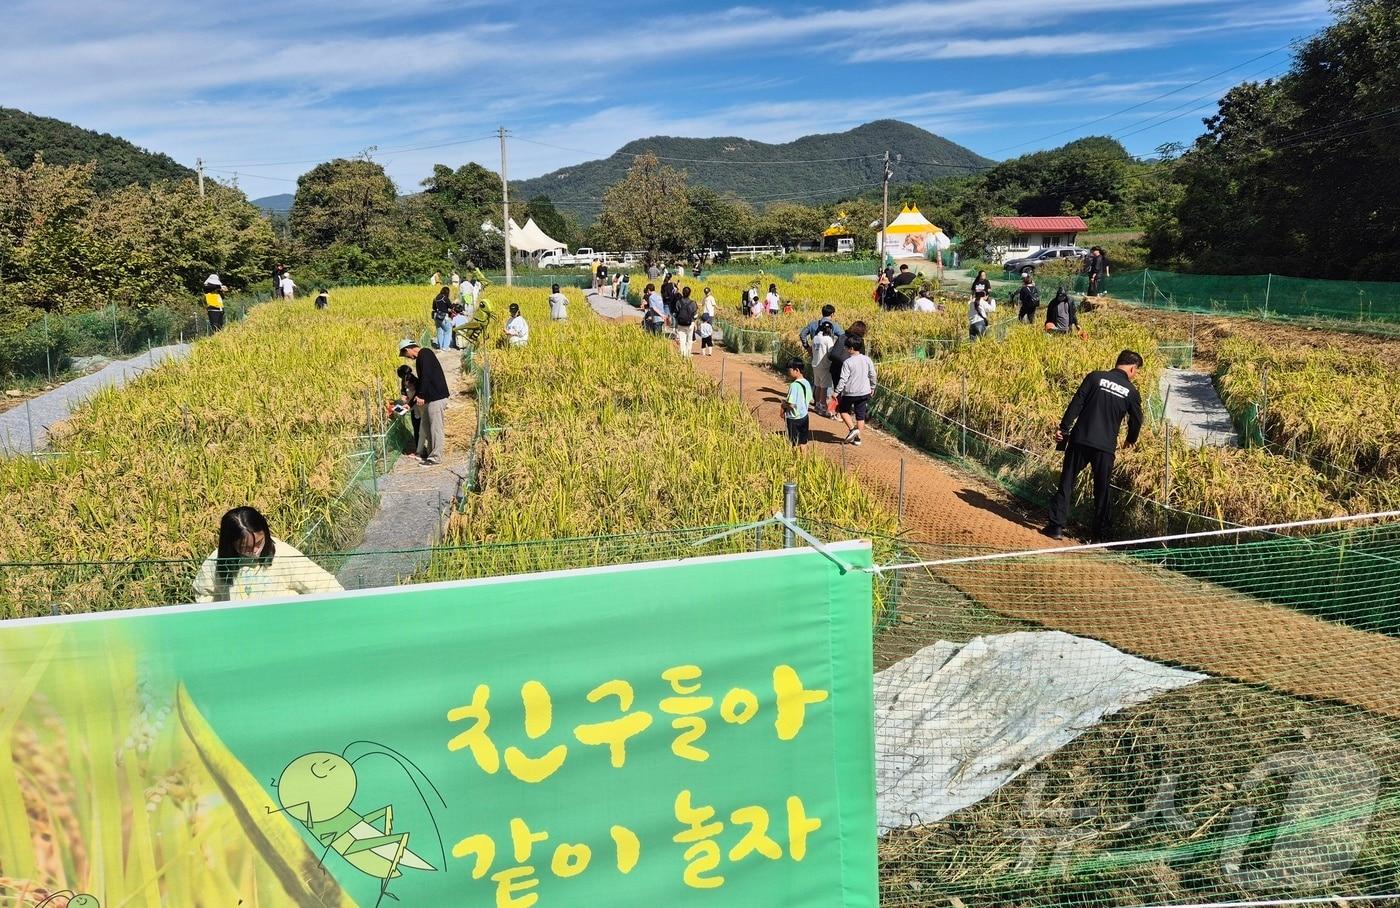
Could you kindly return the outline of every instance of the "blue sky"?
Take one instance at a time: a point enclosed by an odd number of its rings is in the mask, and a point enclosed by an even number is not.
[[[233,178],[253,197],[294,190],[295,177],[316,162],[370,148],[405,192],[439,163],[499,165],[496,126],[511,129],[510,177],[524,178],[611,152],[627,141],[648,135],[741,136],[774,142],[845,129],[876,118],[902,118],[996,159],[1053,146],[1085,134],[1116,134],[1134,154],[1196,136],[1212,101],[1236,81],[1273,75],[1287,69],[1290,40],[1310,34],[1330,21],[1325,0],[1073,0],[975,0],[817,5],[779,0],[742,6],[705,2],[679,6],[626,2],[529,4],[466,0],[312,0],[308,2],[169,0],[6,0],[0,7],[0,103],[117,134],[191,165],[202,155],[216,179]]]

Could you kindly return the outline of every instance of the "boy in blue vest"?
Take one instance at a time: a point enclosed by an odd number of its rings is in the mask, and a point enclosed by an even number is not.
[[[787,365],[786,373],[790,381],[787,397],[782,406],[789,440],[796,450],[800,452],[805,451],[810,440],[809,410],[813,397],[812,386],[804,376],[804,364],[801,360],[793,359]]]

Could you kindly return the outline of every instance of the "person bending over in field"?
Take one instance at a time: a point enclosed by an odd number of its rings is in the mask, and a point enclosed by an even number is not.
[[[224,513],[220,523],[217,549],[204,561],[193,583],[195,602],[204,603],[286,597],[318,593],[344,591],[337,580],[291,545],[272,536],[266,518],[253,507],[242,506]]]
[[[417,395],[412,401],[421,421],[417,449],[421,465],[432,466],[441,462],[444,446],[444,416],[450,393],[442,367],[432,350],[424,350],[413,339],[404,339],[398,347],[400,356],[415,362],[417,366]]]

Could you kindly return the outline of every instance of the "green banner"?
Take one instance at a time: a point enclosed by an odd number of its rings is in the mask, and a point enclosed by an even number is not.
[[[871,578],[865,571],[842,572],[820,553],[805,549],[450,583],[238,605],[188,606],[0,623],[0,774],[0,903],[82,908],[257,905],[548,906],[875,906],[877,902],[872,709]],[[850,565],[869,565],[869,545],[849,542],[833,548]]]

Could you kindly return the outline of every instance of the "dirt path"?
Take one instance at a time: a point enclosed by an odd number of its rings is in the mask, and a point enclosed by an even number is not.
[[[993,612],[1098,639],[1138,655],[1304,696],[1345,702],[1400,717],[1400,640],[1354,630],[1235,594],[1221,587],[1196,582],[1176,573],[1123,561],[1119,556],[1075,555],[941,567],[934,573]],[[844,463],[892,512],[897,506],[902,461],[904,493],[903,527],[913,541],[930,544],[929,557],[949,557],[947,546],[974,546],[1014,552],[1046,548],[1052,544],[1038,532],[1043,516],[1009,500],[1005,493],[875,430],[867,430],[860,448],[839,443],[845,432],[838,422],[813,416],[814,453]],[[723,384],[726,393],[738,394],[742,379],[742,402],[766,428],[781,432],[782,379],[749,357],[718,353],[712,358],[693,357],[694,366]]]

